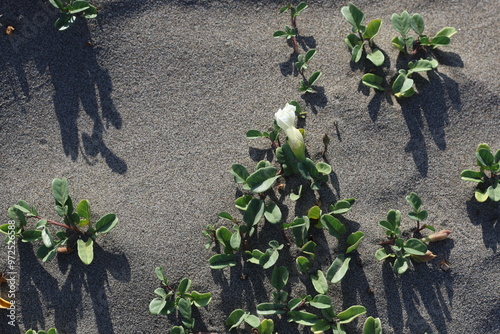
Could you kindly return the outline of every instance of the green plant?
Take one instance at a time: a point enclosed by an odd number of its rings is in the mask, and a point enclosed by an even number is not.
[[[447,46],[450,44],[451,38],[457,31],[454,27],[446,27],[442,29],[433,37],[429,37],[424,34],[425,27],[423,17],[418,13],[411,15],[406,11],[405,11],[400,14],[394,13],[391,17],[391,22],[394,29],[401,34],[401,37],[394,37],[392,41],[392,45],[402,52],[409,53],[410,51],[414,53],[419,52],[420,48],[428,46],[434,49],[440,46]],[[409,36],[410,29],[414,31],[418,36],[417,40],[413,36]]]
[[[497,202],[500,201],[500,150],[497,150],[494,156],[488,144],[483,143],[478,145],[475,153],[477,166],[481,167],[479,171],[469,170],[465,170],[461,172],[461,179],[465,181],[469,181],[477,183],[477,186],[475,192],[475,197],[478,202],[485,202],[488,198],[493,201]]]
[[[408,217],[413,220],[417,221],[417,227],[415,232],[419,232],[425,228],[426,228],[432,231],[435,231],[434,227],[430,225],[425,224],[420,227],[420,222],[426,220],[428,216],[428,212],[422,209],[422,201],[416,193],[412,192],[406,198],[407,201],[413,209],[414,211],[408,213]]]
[[[89,264],[92,262],[94,255],[93,249],[94,241],[98,235],[110,232],[118,223],[118,219],[114,213],[107,214],[99,219],[94,225],[91,221],[90,203],[85,199],[81,200],[75,207],[69,194],[67,178],[59,179],[55,178],[52,183],[52,194],[55,200],[55,209],[57,213],[64,220],[61,222],[42,218],[34,207],[22,200],[8,209],[9,217],[15,222],[14,227],[15,235],[24,242],[28,242],[43,241],[37,252],[37,257],[41,258],[43,262],[47,262],[55,256],[57,252],[68,253],[77,249],[79,257],[84,264]],[[65,231],[59,231],[53,236],[49,228],[50,225],[66,228]],[[37,220],[36,224],[34,229],[27,229],[28,223],[30,219]],[[8,234],[9,224],[0,226],[0,232]],[[81,230],[86,227],[86,231]]]
[[[55,22],[54,26],[60,30],[64,30],[68,28],[73,25],[78,15],[87,19],[95,18],[98,13],[98,9],[87,1],[83,0],[48,0],[52,5],[60,10],[61,14],[59,18]]]
[[[58,334],[58,332],[55,328],[51,328],[45,331],[43,330],[39,331],[36,331],[32,329],[30,329],[24,334]]]
[[[361,58],[364,51],[366,54],[366,58],[372,62],[376,66],[381,66],[384,62],[385,58],[383,53],[379,49],[372,47],[374,46],[373,39],[380,31],[382,23],[381,19],[375,19],[371,21],[365,26],[363,22],[365,18],[365,14],[353,4],[351,2],[349,5],[342,8],[341,11],[342,14],[352,26],[352,33],[346,36],[345,42],[352,54],[352,61],[357,63]],[[365,48],[365,44],[369,44],[371,52],[369,54]]]
[[[172,334],[181,334],[186,333],[194,328],[195,320],[192,316],[192,306],[200,307],[204,307],[208,305],[212,298],[211,293],[199,293],[195,291],[189,291],[192,284],[191,280],[187,278],[182,279],[176,288],[170,286],[167,278],[166,278],[162,267],[155,267],[155,273],[157,277],[161,282],[161,287],[157,288],[154,292],[158,297],[154,298],[149,305],[149,310],[151,314],[160,315],[166,315],[177,312],[181,318],[182,326],[174,326],[171,331]]]
[[[302,11],[308,7],[307,2],[300,2],[296,7],[291,4],[286,5],[280,9],[280,14],[290,10],[290,18],[291,26],[286,25],[284,31],[280,30],[274,32],[273,37],[277,38],[281,37],[285,37],[287,39],[291,39],[293,50],[294,48],[294,53],[299,54],[298,46],[296,38],[298,31],[296,21],[296,17],[301,14]]]
[[[414,95],[415,91],[413,87],[414,83],[413,79],[410,78],[411,75],[416,72],[420,72],[429,71],[435,69],[438,65],[437,60],[430,58],[426,59],[422,59],[412,62],[408,63],[409,70],[405,70],[403,69],[399,70],[399,74],[393,84],[392,87],[393,92],[396,97],[409,97]]]
[[[305,93],[313,93],[317,92],[313,89],[313,86],[323,73],[319,71],[315,71],[308,79],[304,76],[303,80],[300,81],[299,91]]]

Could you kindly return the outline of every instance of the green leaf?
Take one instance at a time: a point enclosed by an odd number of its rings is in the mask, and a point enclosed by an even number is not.
[[[78,254],[81,260],[84,264],[89,265],[93,260],[94,255],[93,246],[93,242],[92,238],[89,238],[86,242],[81,239],[80,238],[77,242],[77,246]]]
[[[289,321],[293,321],[299,324],[307,326],[313,326],[319,319],[316,315],[308,312],[302,311],[290,311],[289,313],[288,311]]]
[[[384,248],[383,248],[376,250],[375,255],[376,259],[380,261],[385,259],[389,257],[394,257],[394,254],[388,254]]]
[[[273,34],[273,37],[276,38],[287,36],[287,32],[279,30],[277,32],[276,30]]]
[[[90,7],[89,3],[87,1],[81,0],[77,0],[72,3],[72,4],[68,6],[68,10],[70,14],[75,14],[84,11]]]
[[[234,219],[229,213],[225,212],[220,212],[218,216],[220,218],[228,220],[232,222],[234,221]]]
[[[245,322],[249,324],[252,328],[254,328],[258,327],[260,323],[260,319],[257,316],[249,314],[245,319]]]
[[[313,285],[315,290],[319,293],[322,294],[327,294],[328,292],[328,284],[325,276],[321,270],[318,270],[316,275],[312,274],[310,276]]]
[[[405,11],[400,15],[399,15],[395,13],[391,16],[391,21],[393,28],[397,31],[404,37],[406,37],[406,36],[409,31],[411,27],[411,18],[407,11]]]
[[[38,230],[26,230],[22,232],[22,236],[21,240],[24,242],[31,242],[39,240],[42,238],[42,231]],[[8,224],[2,225],[1,229],[2,227],[2,232],[7,233],[9,233],[3,230],[2,226],[8,226]]]
[[[186,320],[190,320],[192,317],[192,311],[191,304],[187,299],[181,298],[178,301],[177,306],[180,314],[182,318]]]
[[[383,78],[377,75],[370,73],[368,73],[362,76],[362,83],[369,87],[376,89],[380,91],[384,91],[385,90],[381,85],[383,81]]]
[[[300,185],[298,189],[298,193],[296,194],[292,192],[290,195],[290,199],[293,201],[298,201],[296,200],[300,199],[301,194],[302,190],[302,185]]]
[[[195,306],[198,307],[203,307],[207,306],[210,302],[212,298],[212,294],[210,293],[205,293],[201,294],[195,291],[194,290],[191,294],[191,297]]]
[[[332,172],[332,168],[329,164],[322,162],[318,162],[315,166],[319,173],[321,173],[327,175],[331,173]]]
[[[321,210],[318,206],[314,206],[310,208],[307,215],[309,219],[320,219],[321,215]]]
[[[353,233],[347,238],[346,242],[349,246],[346,251],[346,255],[347,254],[357,249],[357,248],[361,242],[364,238],[364,233],[360,231],[358,231]]]
[[[481,189],[476,189],[475,192],[475,197],[478,202],[484,202],[488,199],[488,195],[487,190],[483,191],[479,190]]]
[[[25,213],[30,215],[37,216],[38,214],[35,208],[26,202],[22,200],[19,200],[16,206],[15,204],[14,207],[20,210]]]
[[[393,265],[393,270],[395,273],[402,274],[407,271],[408,267],[408,262],[409,262],[408,258],[398,257],[395,261]]]
[[[230,246],[234,251],[238,251],[240,247],[241,243],[241,235],[238,229],[237,231],[232,234],[230,240]]]
[[[342,235],[346,232],[346,229],[344,225],[336,218],[328,214],[324,214],[326,215],[322,215],[320,221],[323,226],[328,229],[329,234],[337,238],[338,239],[340,239]]]
[[[41,245],[37,251],[37,254],[36,254],[38,258],[42,259],[43,262],[47,262],[51,260],[57,253],[57,248],[47,248],[46,246],[42,245]]]
[[[437,64],[435,60],[431,59],[421,59],[416,61],[408,63],[409,70],[407,76],[411,75],[412,73],[419,72],[429,71],[437,67]]]
[[[354,48],[358,45],[362,44],[362,42],[357,35],[353,34],[349,34],[344,41],[351,51]]]
[[[187,278],[183,278],[179,284],[178,289],[177,287],[178,293],[181,297],[182,296],[187,293],[190,288],[192,284],[192,282],[191,280]]]
[[[331,298],[323,294],[318,294],[320,295],[316,295],[310,303],[310,305],[316,308],[321,309],[327,309],[331,307],[332,307],[332,303]]]
[[[311,49],[307,51],[305,55],[304,60],[306,63],[310,61],[313,58],[316,53],[316,49]]]
[[[224,226],[220,227],[216,230],[216,237],[219,242],[224,248],[224,253],[227,254],[231,254],[233,250],[231,246],[231,242],[232,234],[230,230]]]
[[[173,327],[172,328],[170,334],[186,334],[186,333],[183,327],[181,326],[175,326]]]
[[[73,25],[76,19],[76,16],[64,13],[55,21],[54,26],[60,30],[60,31],[65,30],[71,26],[72,25]]]
[[[261,193],[267,191],[274,183],[276,179],[280,177],[280,175],[276,175],[278,171],[275,167],[269,166],[271,167],[266,167],[258,169],[258,170],[246,178],[246,182],[250,188],[252,192],[257,193]]]
[[[350,323],[353,320],[359,316],[366,313],[366,308],[363,306],[359,305],[355,305],[350,307],[346,310],[337,314],[338,319],[340,320],[339,323],[342,324]]]
[[[410,23],[411,27],[419,36],[423,35],[423,33],[425,29],[424,21],[421,15],[417,13],[416,13],[411,16],[411,20]]]
[[[362,34],[364,31],[364,27],[361,25],[365,18],[365,16],[363,12],[357,8],[354,4],[350,3],[349,6],[343,7],[341,10],[342,15],[346,18],[349,23],[353,26],[352,31],[356,34],[359,30]]]
[[[378,49],[375,49],[372,54],[367,54],[367,59],[368,59],[376,66],[382,66],[385,60],[384,54]]]
[[[302,11],[308,7],[307,3],[305,2],[301,2],[297,5],[296,9],[297,13],[297,15]]]
[[[282,214],[280,208],[275,204],[277,203],[270,201],[265,207],[264,215],[265,217],[270,223],[275,224],[280,222],[282,217]]]
[[[244,214],[243,219],[246,224],[250,227],[256,225],[261,219],[264,213],[265,206],[263,201],[255,198],[253,198],[249,203],[247,209]]]
[[[398,97],[408,97],[413,95],[414,94],[413,85],[414,81],[406,76],[406,72],[405,74],[404,72],[400,73],[394,82],[392,88],[395,96]]]
[[[244,211],[247,209],[248,205],[253,198],[253,196],[251,195],[244,195],[235,200],[235,204],[236,208],[237,208]]]
[[[317,244],[313,241],[311,240],[309,241],[301,247],[302,252],[309,255],[313,258],[315,255]]]
[[[230,331],[233,329],[238,327],[245,319],[250,314],[248,313],[247,313],[241,309],[237,309],[232,311],[228,318],[226,319],[225,324],[230,327]]]
[[[258,314],[265,315],[282,314],[286,313],[286,306],[281,304],[273,303],[262,303],[257,305],[256,309]]]
[[[57,204],[61,205],[59,206],[64,206],[69,197],[68,192],[68,188],[67,179],[65,178],[61,179],[55,178],[52,182],[52,194]]]
[[[311,331],[314,333],[322,333],[328,331],[332,325],[324,319],[320,319],[312,326],[311,327]]]
[[[401,52],[405,52],[405,44],[402,38],[400,37],[394,37],[392,41],[391,40],[391,44],[395,47]]]
[[[306,158],[305,160],[298,163],[297,165],[299,172],[301,176],[308,180],[314,179],[318,178],[318,172],[315,165],[310,159]]]
[[[305,257],[304,256],[300,256],[296,258],[296,263],[299,271],[303,273],[307,273],[308,270],[311,269],[312,265],[309,260]]]
[[[152,300],[149,305],[149,309],[150,313],[156,315],[160,314],[160,313],[165,306],[166,306],[167,302],[164,298],[159,298],[157,297]]]
[[[382,334],[382,326],[381,322],[379,318],[374,318],[370,316],[365,321],[363,328],[363,334]]]
[[[274,267],[272,274],[271,281],[271,285],[278,291],[283,289],[287,283],[289,277],[289,273],[286,267],[282,266],[278,267]]]
[[[404,249],[406,253],[417,255],[424,255],[427,251],[427,247],[425,243],[418,239],[413,238],[408,240],[404,246]]]
[[[166,298],[168,297],[168,295],[165,290],[164,288],[158,288],[154,290],[154,293],[158,295],[159,297]]]
[[[85,11],[81,13],[82,16],[87,19],[91,19],[97,17],[98,12],[97,8],[91,5],[89,5],[89,8],[85,10]]]
[[[49,230],[45,227],[41,232],[41,235],[43,243],[47,248],[53,248],[54,246],[54,242]]]
[[[49,1],[54,7],[59,9],[62,10],[64,9],[64,6],[61,0],[49,0]]]
[[[119,220],[118,219],[114,213],[109,213],[102,217],[96,223],[96,233],[107,233],[111,231],[117,224]]]
[[[216,254],[209,259],[209,262],[211,269],[222,269],[226,267],[231,267],[236,265],[237,263],[235,254]]]
[[[241,184],[247,183],[246,182],[247,177],[248,179],[249,174],[247,170],[243,165],[239,164],[233,164],[231,169],[230,172],[234,177],[235,182]]]
[[[82,200],[77,204],[76,211],[79,216],[85,218],[82,220],[80,220],[79,225],[83,227],[89,224],[90,222],[90,209],[89,202],[85,199],[83,200]]]
[[[314,85],[319,78],[322,74],[322,72],[318,71],[317,71],[313,73],[308,80],[308,82],[309,86],[310,86]]]
[[[348,199],[341,200],[332,205],[330,205],[329,210],[331,211],[330,214],[342,214],[347,212],[351,210],[352,206],[355,202],[355,198],[350,198]]]
[[[155,268],[155,273],[156,277],[166,285],[168,285],[168,280],[164,275],[163,268],[160,266]]]
[[[276,157],[279,162],[283,167],[284,175],[287,176],[299,173],[298,166],[295,156],[288,143],[284,143],[281,147],[277,148],[276,153]]]
[[[264,319],[257,328],[259,334],[273,334],[274,332],[274,324],[273,320],[269,319]]]
[[[498,181],[494,179],[494,183],[490,186],[488,187],[486,192],[491,200],[496,202],[500,201],[500,186]]]
[[[345,258],[344,254],[340,254],[334,261],[330,267],[328,269],[326,274],[326,278],[327,280],[333,282],[331,283],[336,283],[340,281],[345,275],[346,274],[348,269],[349,263],[351,259],[350,257]]]
[[[246,134],[246,138],[248,139],[252,139],[257,138],[264,137],[262,133],[260,131],[256,130],[249,130]]]
[[[446,27],[444,28],[438,32],[435,36],[436,37],[442,36],[450,38],[457,33],[457,30],[455,28],[451,27]]]
[[[380,31],[382,23],[382,20],[378,19],[373,19],[375,20],[370,21],[366,27],[366,29],[363,35],[363,38],[369,40],[370,44],[372,43],[373,39]]]
[[[415,211],[420,211],[422,205],[422,201],[418,195],[416,193],[412,192],[410,194],[406,196],[406,200]]]
[[[484,148],[480,148],[476,153],[477,164],[480,166],[486,168],[484,169],[489,169],[494,163],[495,165],[495,158],[491,152],[490,150]]]
[[[351,61],[355,62],[356,63],[360,61],[363,51],[363,46],[362,42],[361,42],[354,46],[351,52],[352,54]]]

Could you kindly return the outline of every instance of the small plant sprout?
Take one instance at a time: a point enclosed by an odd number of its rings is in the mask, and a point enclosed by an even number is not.
[[[40,216],[34,207],[22,200],[8,209],[9,217],[15,222],[15,226],[7,224],[0,226],[0,231],[9,235],[10,226],[14,226],[15,235],[24,242],[28,242],[43,241],[37,252],[37,257],[41,258],[44,263],[50,260],[58,253],[69,253],[77,249],[79,257],[83,263],[88,265],[92,262],[94,255],[93,249],[94,241],[98,235],[110,232],[116,225],[119,221],[115,214],[111,213],[107,214],[98,220],[94,225],[91,220],[90,206],[88,200],[81,200],[75,207],[68,191],[68,184],[66,178],[60,179],[55,178],[52,183],[52,194],[55,200],[56,205],[55,209],[58,215],[62,218],[62,222],[46,219]],[[65,228],[65,231],[59,231],[53,236],[49,228],[50,225]],[[34,229],[28,229],[28,222],[30,219],[37,220]],[[86,230],[81,230],[86,227]]]
[[[395,96],[399,98],[402,97],[409,97],[414,95],[415,91],[413,86],[415,82],[410,77],[413,73],[418,72],[422,72],[429,71],[435,69],[438,65],[437,60],[430,58],[426,59],[421,59],[413,62],[409,62],[408,65],[409,69],[407,71],[403,69],[399,70],[399,74],[393,84],[392,89]]]
[[[385,58],[383,53],[378,49],[372,47],[374,46],[373,39],[379,33],[382,24],[382,20],[378,19],[371,20],[366,26],[362,25],[365,18],[365,14],[353,4],[351,2],[348,7],[346,6],[341,9],[342,14],[352,26],[352,33],[346,37],[345,42],[352,54],[352,61],[357,63],[361,58],[364,50],[366,54],[366,58],[372,62],[376,66],[381,66],[384,62]],[[365,49],[365,44],[369,45],[372,53],[368,53]]]
[[[31,329],[30,329],[24,334],[58,334],[58,330],[57,332],[56,328],[51,328],[45,331],[43,330],[38,331]]]
[[[182,326],[176,326],[172,328],[171,333],[180,333],[178,334],[188,333],[193,330],[195,324],[195,320],[192,316],[192,306],[201,307],[207,306],[210,302],[212,297],[211,293],[199,293],[195,291],[190,291],[192,283],[188,278],[183,278],[176,288],[170,286],[167,278],[166,278],[162,267],[155,267],[155,273],[157,277],[161,282],[161,287],[157,288],[154,292],[158,297],[154,298],[149,305],[149,310],[151,314],[160,315],[168,315],[177,312],[181,318]]]
[[[281,37],[285,37],[287,39],[291,39],[294,53],[299,54],[298,44],[296,38],[298,31],[296,22],[296,18],[302,11],[308,7],[307,2],[300,2],[296,7],[291,4],[286,5],[280,9],[280,13],[283,13],[289,10],[290,12],[290,22],[291,26],[286,25],[284,31],[279,30],[273,33],[273,37],[277,38]]]
[[[61,13],[60,17],[56,21],[54,25],[60,30],[64,30],[68,28],[73,25],[78,15],[87,19],[95,18],[98,13],[98,9],[87,1],[83,0],[48,0],[54,7],[59,9]]]
[[[406,198],[407,201],[413,209],[414,211],[408,213],[408,217],[413,220],[417,221],[417,226],[415,230],[416,233],[426,228],[432,231],[436,230],[430,225],[425,224],[420,227],[420,222],[426,220],[428,216],[428,212],[422,209],[422,201],[418,195],[412,192]]]
[[[316,53],[316,51],[315,49],[311,49],[307,51],[305,55],[300,54],[299,56],[298,54],[298,60],[299,61],[295,62],[295,66],[300,73],[303,74],[304,70],[306,70],[308,67],[308,62],[313,58]]]
[[[316,71],[307,79],[305,76],[302,81],[299,82],[300,86],[299,87],[299,91],[303,93],[313,93],[317,92],[313,89],[313,86],[316,82],[321,76],[323,72],[317,71]]]
[[[489,199],[496,202],[500,201],[500,150],[497,150],[495,154],[493,154],[488,144],[483,143],[478,145],[475,155],[476,157],[476,162],[480,169],[479,171],[469,170],[465,170],[461,172],[461,179],[465,181],[469,181],[477,183],[477,186],[475,192],[475,197],[478,202],[484,202]]]
[[[446,27],[442,29],[433,37],[429,37],[424,34],[425,25],[422,16],[418,13],[411,15],[406,11],[405,11],[400,14],[394,13],[391,17],[391,22],[394,29],[400,33],[401,37],[395,37],[392,41],[392,45],[402,52],[415,54],[419,52],[421,47],[431,47],[434,49],[440,46],[447,46],[450,44],[451,38],[457,31],[454,27]],[[419,36],[416,40],[413,36],[409,36],[408,33],[412,30]]]
[[[269,247],[265,252],[255,249],[252,251],[248,251],[244,252],[249,256],[248,262],[261,265],[263,269],[267,269],[271,267],[275,264],[279,257],[279,252],[284,246],[283,244],[279,244],[275,239],[269,242],[270,249]]]
[[[252,333],[265,334],[274,334],[274,324],[273,320],[269,319],[265,319],[261,321],[258,317],[247,312],[241,309],[237,309],[232,311],[228,318],[226,320],[226,325],[230,327],[229,330],[235,329],[240,327],[242,323],[246,323],[252,327]]]

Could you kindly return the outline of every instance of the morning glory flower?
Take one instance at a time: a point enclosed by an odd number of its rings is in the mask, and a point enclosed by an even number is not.
[[[305,160],[305,148],[304,139],[300,131],[294,125],[296,116],[295,113],[296,107],[287,103],[283,109],[279,109],[275,114],[276,123],[285,133],[287,137],[287,142],[295,156],[298,160],[303,161]]]

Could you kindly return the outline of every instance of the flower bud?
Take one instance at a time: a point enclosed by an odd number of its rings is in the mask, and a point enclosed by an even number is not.
[[[433,254],[430,250],[426,250],[428,251],[423,255],[418,255],[410,254],[411,258],[417,262],[427,262],[433,259],[438,256]]]
[[[449,230],[444,230],[434,233],[427,237],[422,238],[421,240],[426,243],[439,241],[447,239],[450,233],[452,232]]]
[[[295,111],[296,107],[290,104],[286,104],[285,108],[279,110],[275,113],[275,117],[277,125],[284,131],[287,137],[287,142],[295,156],[299,161],[305,161],[305,145],[303,136],[301,132],[294,126],[295,118]]]

